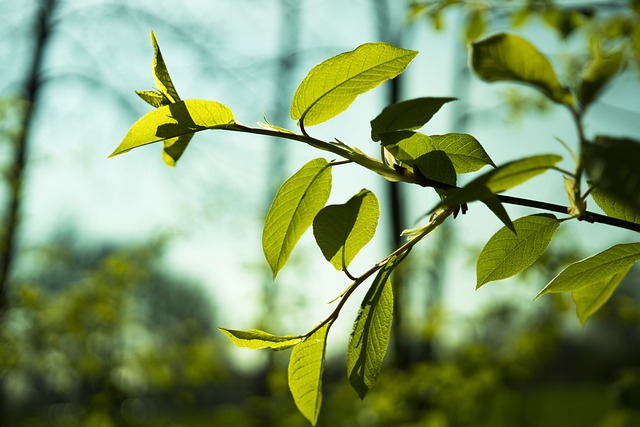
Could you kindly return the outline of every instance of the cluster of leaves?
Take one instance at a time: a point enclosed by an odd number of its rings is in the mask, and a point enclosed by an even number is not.
[[[393,312],[392,272],[418,243],[450,217],[466,211],[468,202],[481,201],[505,224],[486,244],[477,262],[477,287],[521,273],[542,255],[561,223],[572,219],[604,222],[640,232],[640,173],[637,168],[640,146],[637,140],[604,136],[586,140],[581,117],[623,65],[621,56],[613,54],[596,59],[587,66],[576,88],[563,86],[548,59],[525,39],[509,34],[497,34],[471,45],[471,67],[484,82],[509,81],[532,86],[553,102],[569,110],[575,122],[578,136],[576,153],[566,146],[576,164],[574,173],[556,167],[563,158],[556,154],[535,155],[496,166],[479,142],[469,134],[428,135],[418,131],[452,98],[421,97],[390,105],[371,121],[371,140],[381,143],[382,159],[376,159],[340,141],[323,141],[310,136],[306,128],[325,122],[347,109],[357,96],[402,73],[418,52],[382,43],[369,43],[324,61],[312,69],[294,93],[290,117],[298,123],[300,133],[265,123],[254,129],[236,121],[230,108],[213,101],[180,99],[171,80],[153,33],[153,73],[158,91],[139,91],[139,95],[156,109],[143,116],[131,128],[112,156],[153,142],[164,141],[163,159],[174,166],[196,131],[219,129],[270,136],[298,141],[339,156],[345,160],[331,162],[321,157],[308,162],[281,186],[268,213],[262,237],[264,254],[275,278],[286,263],[301,235],[312,225],[314,237],[327,261],[351,280],[329,316],[306,334],[279,336],[257,330],[220,329],[234,344],[246,348],[292,349],[287,378],[296,405],[312,424],[316,424],[322,401],[322,381],[328,332],[354,290],[374,276],[359,309],[347,351],[347,378],[361,398],[373,387],[383,362],[390,337]],[[352,260],[375,234],[379,213],[377,197],[365,188],[343,204],[326,205],[332,186],[332,167],[354,162],[390,180],[434,188],[442,201],[427,214],[426,224],[404,232],[408,241],[358,277],[347,270]],[[572,292],[582,323],[606,302],[634,263],[640,259],[640,242],[617,245],[565,268],[539,293]],[[558,211],[565,216],[560,219],[549,213],[531,215],[512,221],[503,204],[513,203],[531,206],[532,202],[499,194],[551,169],[563,174],[570,205]],[[476,172],[484,167],[491,167],[461,188],[457,186],[457,174]],[[607,215],[597,215],[586,210],[586,200],[590,195]],[[588,178],[589,190],[580,188]]]
[[[537,18],[565,40],[579,32],[584,33],[591,44],[602,45],[608,48],[618,48],[626,53],[631,61],[640,67],[640,31],[637,26],[640,21],[640,2],[636,0],[617,0],[605,2],[563,2],[559,0],[487,1],[453,0],[417,0],[410,5],[409,17],[413,20],[427,18],[435,29],[444,29],[444,15],[448,10],[459,8],[463,10],[465,21],[464,29],[465,41],[472,42],[484,35],[492,22],[501,18],[508,22],[511,27],[518,28]]]

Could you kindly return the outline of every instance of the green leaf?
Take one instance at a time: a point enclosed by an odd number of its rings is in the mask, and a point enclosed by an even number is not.
[[[391,273],[398,264],[397,257],[392,257],[379,272],[364,298],[355,322],[348,346],[347,361],[347,374],[350,382],[362,400],[375,383],[385,356],[389,342],[393,317],[393,293],[390,278]]]
[[[186,149],[194,134],[192,133],[169,139],[168,139],[163,142],[164,145],[163,150],[163,160],[167,165],[171,166],[175,166],[177,162],[182,155]]]
[[[628,201],[617,198],[604,191],[600,187],[596,186],[591,189],[590,194],[599,207],[603,210],[605,214],[609,216],[638,224],[640,224],[640,210],[634,209]]]
[[[326,259],[338,270],[346,269],[358,252],[373,238],[378,223],[379,213],[379,205],[376,197],[370,190],[363,190],[354,196],[345,204],[326,206],[318,213],[313,221],[313,232],[317,243]]]
[[[275,350],[283,350],[294,346],[303,341],[303,337],[290,335],[286,336],[276,336],[260,330],[253,329],[245,331],[241,330],[235,330],[224,328],[217,328],[223,333],[236,345],[239,347],[244,347],[252,349],[258,349],[269,348]]]
[[[576,311],[583,327],[589,317],[596,313],[610,298],[626,275],[628,270],[611,276],[603,280],[595,282],[579,289],[572,291],[572,297],[576,306]]]
[[[266,259],[272,270],[274,279],[285,264],[299,239],[312,223],[314,218],[327,202],[331,188],[331,169],[329,164],[325,159],[319,158],[307,163],[281,186],[276,195],[265,220],[262,239],[263,251]]]
[[[548,214],[538,214],[516,219],[513,224],[516,234],[506,227],[502,228],[492,236],[482,250],[477,261],[476,269],[477,283],[476,289],[489,282],[504,279],[515,275],[523,271],[535,262],[543,253],[549,244],[560,223],[555,216]]]
[[[155,33],[152,30],[151,34],[151,38],[154,51],[154,58],[152,64],[152,72],[155,83],[161,95],[167,98],[170,103],[176,103],[181,100],[177,93],[169,74],[158,45]]]
[[[317,125],[330,119],[347,109],[357,96],[366,92],[376,87],[385,81],[393,78],[400,74],[417,54],[417,51],[401,49],[385,43],[366,43],[352,51],[343,53],[329,59],[314,67],[304,79],[294,94],[291,107],[291,118],[307,126]]]
[[[303,415],[310,421],[312,425],[316,424],[320,410],[322,401],[322,377],[325,361],[326,343],[326,339],[330,325],[331,324],[327,323],[316,331],[310,336],[294,347],[290,359],[288,370],[288,382],[295,404]]]
[[[487,196],[487,190],[495,194],[517,186],[555,166],[562,158],[557,155],[537,155],[510,162],[489,171],[475,179],[465,186],[459,189],[448,191],[445,204],[453,206],[471,202],[477,200],[484,200]]]
[[[587,173],[594,185],[618,200],[622,200],[635,211],[640,211],[640,170],[639,166],[640,152],[640,141],[627,138],[618,138],[599,136],[594,143],[588,144],[583,154]]]
[[[459,133],[450,133],[443,135],[433,135],[429,136],[418,132],[403,131],[381,134],[382,145],[400,161],[411,164],[417,159],[432,151],[441,151],[445,153],[453,166],[455,173],[467,173],[476,171],[486,165],[496,166],[478,141],[471,135]]]
[[[571,291],[575,291],[597,283],[603,286],[611,282],[616,276],[627,272],[640,258],[640,243],[629,243],[627,244],[618,244],[604,251],[585,259],[572,264],[566,268],[560,273],[550,282],[546,286],[535,298],[547,293],[554,293]]]
[[[382,133],[386,133],[402,131],[411,131],[416,130],[424,126],[443,105],[449,102],[456,100],[456,98],[440,98],[424,97],[400,102],[387,106],[376,118],[371,121],[371,136],[373,141],[380,141]]]
[[[494,166],[495,165],[482,146],[474,137],[468,134],[460,133],[449,133],[442,135],[430,135],[431,144],[438,150],[444,151],[451,160],[457,174],[474,172],[487,165]]]
[[[164,105],[167,105],[171,103],[166,97],[158,92],[150,90],[137,90],[136,93],[138,96],[150,105],[156,108],[160,107]]]
[[[486,25],[485,10],[478,8],[474,8],[468,15],[465,30],[465,42],[469,43],[474,41],[483,35],[486,29]]]
[[[141,146],[156,142],[193,134],[195,132],[207,129],[228,128],[235,123],[233,115],[230,109],[222,104],[213,101],[199,100],[187,100],[160,107],[146,114],[132,125],[124,139],[116,149],[109,157],[115,156],[124,153]]]
[[[538,155],[510,162],[495,169],[486,174],[487,178],[485,182],[487,187],[494,193],[502,192],[519,185],[555,166],[563,158],[558,155],[551,154],[547,155]]]
[[[560,83],[552,66],[546,57],[524,38],[512,34],[500,33],[471,44],[471,65],[480,78],[488,82],[503,81],[511,81],[526,84],[534,87],[541,91],[550,99],[558,103],[571,104],[571,95]]]
[[[619,70],[622,64],[623,56],[623,51],[618,51],[609,55],[603,56],[599,54],[589,63],[582,74],[580,84],[577,93],[579,99],[583,106],[586,106],[593,102],[608,83],[615,75]]]

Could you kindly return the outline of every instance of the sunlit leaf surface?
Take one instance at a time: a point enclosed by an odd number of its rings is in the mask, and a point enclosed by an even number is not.
[[[325,362],[326,340],[330,324],[326,324],[293,348],[290,359],[288,370],[288,381],[289,387],[296,405],[302,414],[310,421],[312,425],[316,425],[322,402],[322,378]]]
[[[366,43],[352,51],[343,53],[329,59],[314,67],[304,79],[294,94],[291,107],[291,118],[309,126],[316,125],[332,118],[347,109],[357,96],[366,92],[376,87],[385,81],[393,78],[400,74],[417,54],[417,51],[401,49],[386,43]]]
[[[225,128],[234,124],[233,114],[229,108],[224,105],[214,101],[198,100],[187,100],[160,107],[146,114],[132,125],[122,142],[110,156],[111,157],[124,153],[138,147],[159,141],[190,135],[195,132],[207,129]]]
[[[554,216],[549,214],[541,214],[527,216],[513,221],[513,226],[517,234],[504,226],[491,237],[482,250],[478,258],[476,268],[477,288],[491,281],[504,279],[520,273],[535,262],[545,251],[560,223]]]
[[[484,80],[489,82],[502,81],[511,81],[530,85],[540,90],[552,100],[561,103],[570,103],[570,96],[560,83],[552,66],[546,57],[526,39],[510,34],[500,33],[471,44],[471,64],[476,74]]]
[[[242,330],[235,330],[224,328],[219,328],[219,330],[227,336],[235,345],[252,349],[259,349],[268,348],[276,350],[280,350],[289,348],[299,343],[304,339],[300,336],[278,336],[259,330],[253,329],[244,331]]]
[[[263,251],[266,259],[271,268],[274,279],[285,264],[299,239],[312,223],[314,218],[327,202],[331,188],[331,169],[326,159],[318,158],[307,163],[281,186],[276,195],[265,220],[262,239]]]
[[[380,141],[381,134],[385,133],[403,131],[411,131],[416,130],[424,126],[443,105],[449,102],[456,100],[456,98],[442,98],[424,97],[400,102],[387,106],[376,118],[371,121],[371,136],[374,141]]]
[[[363,190],[354,196],[345,204],[325,206],[318,214],[313,221],[313,230],[316,241],[326,259],[337,269],[341,270],[347,267],[357,254],[373,237],[378,223],[379,211],[379,205],[376,197],[370,190]]]
[[[560,273],[539,293],[537,297],[547,293],[553,293],[579,290],[585,287],[599,283],[603,286],[610,284],[615,277],[621,274],[626,274],[629,270],[640,258],[640,243],[630,243],[626,244],[618,244],[604,251],[568,266]]]
[[[572,297],[576,305],[576,311],[583,327],[589,317],[594,314],[608,301],[623,279],[626,275],[628,271],[622,271],[603,280],[594,282],[572,292]]]
[[[393,294],[390,276],[396,265],[396,260],[395,256],[380,270],[362,302],[349,343],[347,353],[347,375],[351,384],[362,399],[375,383],[382,366],[389,342],[393,317]]]

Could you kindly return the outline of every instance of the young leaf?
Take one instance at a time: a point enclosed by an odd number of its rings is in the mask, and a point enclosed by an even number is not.
[[[593,102],[608,83],[616,74],[622,65],[623,55],[623,51],[617,51],[609,55],[603,56],[599,54],[589,63],[582,74],[580,84],[577,93],[579,99],[583,106],[586,106]]]
[[[633,208],[628,201],[617,198],[604,191],[600,187],[596,186],[591,189],[590,194],[599,207],[603,210],[606,215],[616,218],[635,223],[640,225],[640,210]]]
[[[598,283],[602,286],[604,286],[611,282],[617,275],[626,274],[631,267],[640,259],[640,243],[630,243],[626,244],[619,244],[597,254],[568,266],[551,281],[546,286],[536,297],[537,298],[544,294],[579,290],[590,285]]]
[[[295,346],[291,354],[288,370],[288,382],[295,404],[303,415],[310,421],[312,425],[315,425],[320,411],[322,400],[322,377],[325,361],[326,339],[330,325],[331,324],[327,323],[303,341]]]
[[[266,259],[272,270],[274,279],[287,261],[294,247],[302,235],[312,223],[314,218],[327,202],[331,188],[331,169],[326,159],[318,158],[307,163],[281,186],[276,195],[265,220],[262,239],[263,251]]]
[[[590,178],[597,187],[614,197],[625,202],[634,210],[640,211],[640,170],[639,166],[640,152],[640,141],[628,138],[618,138],[599,136],[594,143],[588,144],[584,153],[585,167]]]
[[[167,105],[171,103],[166,97],[158,92],[151,90],[136,90],[136,94],[142,99],[150,105],[156,108],[160,107],[164,105]]]
[[[567,210],[568,214],[574,217],[580,217],[586,210],[586,204],[582,197],[576,197],[575,184],[575,180],[564,175],[563,178],[565,189],[569,202],[569,206]]]
[[[146,114],[132,125],[124,139],[109,158],[129,151],[135,148],[155,142],[193,134],[195,132],[207,129],[227,128],[235,123],[233,115],[230,109],[222,104],[213,101],[199,100],[187,100],[160,107]]]
[[[349,341],[347,357],[347,374],[350,382],[362,400],[374,384],[381,369],[389,342],[393,317],[393,297],[392,286],[389,278],[393,270],[397,265],[397,257],[392,257],[378,273],[374,281],[363,300]]]
[[[371,121],[371,136],[373,141],[380,141],[381,134],[385,133],[403,131],[412,131],[420,128],[426,124],[433,116],[446,103],[456,100],[456,98],[440,98],[424,97],[400,102],[387,106],[376,118]]]
[[[358,253],[374,236],[379,216],[379,205],[376,197],[370,190],[363,190],[354,196],[345,204],[326,206],[318,213],[313,221],[313,232],[317,243],[326,259],[338,270],[346,268]]]
[[[511,81],[530,85],[541,91],[550,99],[558,103],[571,104],[571,97],[567,90],[561,85],[551,64],[545,56],[526,40],[516,35],[500,33],[471,44],[471,65],[480,78],[488,82],[503,81]]]
[[[294,346],[302,341],[304,337],[291,335],[285,336],[277,336],[259,330],[253,329],[245,331],[239,330],[233,330],[225,328],[217,328],[223,333],[236,345],[239,347],[244,347],[252,349],[258,349],[269,348],[275,350],[283,350]]]
[[[398,160],[409,163],[432,151],[441,151],[445,153],[451,162],[456,173],[467,173],[476,171],[486,165],[496,166],[478,141],[472,135],[457,133],[451,133],[443,135],[433,135],[429,136],[418,132],[401,131],[381,134],[382,145],[394,155]]]
[[[603,280],[595,282],[576,290],[572,291],[572,297],[576,306],[576,311],[583,327],[589,317],[596,313],[611,297],[627,273],[628,270],[609,277]]]
[[[504,279],[515,275],[523,271],[532,264],[541,256],[551,240],[560,223],[557,220],[555,216],[548,214],[538,214],[517,219],[513,223],[516,235],[506,227],[502,228],[492,236],[482,250],[478,258],[476,268],[477,284],[476,289],[489,282]]]
[[[329,59],[314,67],[304,79],[294,94],[291,107],[291,118],[307,126],[317,125],[330,119],[347,109],[357,96],[366,92],[376,87],[385,81],[393,78],[402,73],[411,60],[417,55],[417,51],[401,49],[385,43],[366,43],[352,51],[343,53]]]
[[[171,79],[161,53],[155,33],[152,30],[151,35],[152,44],[154,49],[154,57],[152,65],[152,73],[156,86],[161,94],[171,103],[175,103],[180,102],[180,97],[179,97]]]

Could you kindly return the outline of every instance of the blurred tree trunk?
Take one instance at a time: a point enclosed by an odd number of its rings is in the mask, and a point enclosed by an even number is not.
[[[289,119],[289,95],[292,90],[293,79],[299,49],[300,19],[300,12],[303,6],[296,0],[280,0],[280,17],[279,49],[275,77],[274,107],[267,119],[274,124],[281,126]],[[270,144],[266,178],[265,183],[265,212],[269,209],[274,196],[278,188],[286,178],[287,146],[283,144]],[[262,286],[263,302],[260,325],[263,330],[277,330],[278,306],[278,289],[272,277],[271,271],[266,271]],[[271,391],[267,381],[267,376],[274,368],[276,355],[272,352],[267,352],[268,359],[264,371],[264,375],[260,376],[256,385],[256,393],[262,395],[270,395]]]
[[[41,86],[41,73],[43,66],[43,60],[50,40],[52,18],[56,4],[56,0],[41,0],[34,24],[33,33],[34,44],[32,60],[24,82],[22,121],[18,134],[15,140],[6,175],[6,184],[8,188],[8,194],[3,221],[4,226],[0,239],[0,316],[4,317],[8,304],[8,286],[17,251],[24,184],[27,166],[28,146],[35,111],[37,107]],[[0,386],[0,419],[4,425],[6,418],[6,397],[4,393],[4,389]],[[0,317],[0,328],[5,320]]]
[[[403,265],[399,265],[394,271],[393,277],[394,307],[394,322],[392,327],[394,358],[394,364],[399,368],[406,368],[410,361],[410,344],[405,333],[405,317],[404,302],[407,283],[403,270]],[[404,29],[399,18],[405,12],[404,8],[392,1],[386,0],[373,0],[373,6],[379,35],[381,39],[395,45],[401,45]],[[392,250],[402,245],[401,233],[404,228],[405,216],[404,198],[402,192],[402,186],[393,182],[385,182],[385,189],[388,200],[389,228],[389,244]],[[386,103],[391,104],[401,101],[402,89],[403,78],[401,74],[389,82]]]

